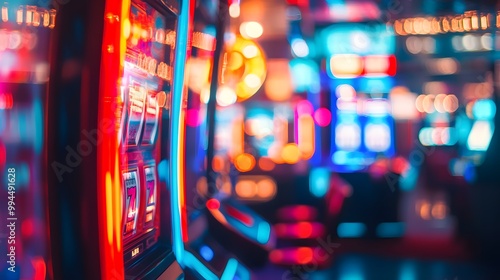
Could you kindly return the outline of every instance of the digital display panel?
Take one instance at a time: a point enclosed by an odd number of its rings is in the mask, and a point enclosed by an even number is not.
[[[146,211],[145,224],[149,224],[153,222],[156,207],[157,193],[157,186],[156,173],[154,167],[145,167],[144,172],[146,184],[146,194],[145,199]]]
[[[132,171],[123,173],[123,180],[125,188],[125,200],[124,215],[125,219],[124,234],[125,237],[129,236],[135,232],[137,227],[138,214],[139,204],[140,188],[138,175],[137,171]]]
[[[153,144],[157,133],[158,125],[159,110],[158,101],[158,96],[153,94],[148,95],[145,116],[145,126],[142,141],[143,144]]]
[[[128,95],[126,101],[127,115],[127,119],[126,126],[127,128],[125,137],[127,144],[136,146],[139,142],[140,133],[142,128],[145,109],[146,88],[142,87],[139,81],[132,77],[131,76],[129,83],[128,91]]]

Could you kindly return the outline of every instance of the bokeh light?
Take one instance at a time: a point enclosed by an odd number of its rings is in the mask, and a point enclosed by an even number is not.
[[[289,143],[284,146],[281,155],[285,163],[292,164],[296,164],[299,160],[301,155],[300,151],[298,147],[295,143]]]
[[[314,119],[316,123],[317,124],[322,127],[325,127],[329,125],[331,121],[332,116],[331,115],[331,111],[326,108],[318,108],[314,113]]]
[[[238,170],[242,172],[246,172],[250,171],[255,167],[256,161],[254,156],[250,154],[246,153],[244,153],[237,156],[234,161],[235,166]]]
[[[240,26],[240,34],[245,38],[250,38],[254,39],[258,38],[262,36],[264,30],[261,24],[257,22],[253,21],[249,21],[251,22],[243,22]]]

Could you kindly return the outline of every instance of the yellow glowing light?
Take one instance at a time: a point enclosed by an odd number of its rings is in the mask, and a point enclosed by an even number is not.
[[[234,18],[238,18],[240,15],[240,7],[238,3],[232,3],[229,7],[229,13],[230,17]]]
[[[315,129],[313,117],[309,115],[303,115],[299,117],[298,124],[298,147],[303,159],[309,159],[313,156],[315,149],[314,144],[315,140],[314,137],[315,134],[314,127]]]
[[[259,49],[254,45],[249,45],[243,48],[243,53],[244,57],[249,59],[254,57],[258,55],[259,53]]]
[[[285,163],[292,164],[293,164],[297,163],[300,159],[301,154],[299,149],[297,145],[294,143],[289,143],[284,146],[281,155]]]
[[[253,155],[246,153],[244,153],[237,156],[234,162],[235,166],[239,171],[243,172],[247,172],[251,170],[255,167],[256,161]]]
[[[240,33],[243,37],[247,38],[251,38],[255,39],[261,37],[263,33],[263,28],[261,24],[257,22],[253,21],[249,22],[245,22],[240,25]]]
[[[114,188],[113,183],[110,172],[106,172],[105,176],[106,196],[106,207],[107,231],[107,235],[109,245],[113,244],[113,219],[113,194],[112,192]]]
[[[221,59],[224,59],[223,64],[224,69],[222,73],[221,82],[232,87],[236,93],[238,102],[244,101],[254,95],[262,85],[266,77],[267,72],[266,61],[263,51],[256,42],[241,36],[235,36],[235,40],[226,43],[226,55]]]
[[[244,66],[244,59],[240,52],[231,52],[229,56],[228,65],[227,63],[227,68],[234,71],[239,69]]]
[[[131,24],[129,18],[125,18],[124,20],[123,27],[123,35],[125,39],[128,39],[130,37],[131,33]]]

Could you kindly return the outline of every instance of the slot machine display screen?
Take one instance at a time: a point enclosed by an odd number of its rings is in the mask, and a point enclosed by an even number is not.
[[[173,54],[175,39],[176,17],[167,11],[161,12],[144,1],[132,1],[129,18],[123,35],[127,40],[121,90],[123,101],[123,108],[121,112],[120,146],[123,193],[123,232],[125,264],[129,265],[147,250],[152,247],[162,238],[170,243],[170,216],[167,179],[168,144],[169,102],[172,76]]]

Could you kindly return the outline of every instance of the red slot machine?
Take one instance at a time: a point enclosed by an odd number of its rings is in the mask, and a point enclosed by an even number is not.
[[[50,44],[56,22],[56,10],[38,1],[4,1],[0,6],[0,184],[0,219],[2,223],[0,231],[0,279],[47,279],[51,274],[50,248],[47,244],[49,235],[47,214],[45,210],[47,206],[45,177],[46,167],[44,159],[46,155],[44,134],[46,130],[46,102],[50,63]]]
[[[130,1],[109,0],[105,1],[71,1],[62,7],[58,43],[54,50],[56,63],[52,73],[49,104],[49,163],[53,170],[49,176],[50,211],[55,279],[178,279],[184,275],[172,252],[171,203],[170,164],[170,131],[171,121],[170,102],[175,89],[173,83],[176,64],[184,64],[183,60],[177,61],[177,53],[186,52],[182,45],[188,40],[179,36],[179,29],[188,28],[177,23],[182,12],[177,1],[134,0]]]

